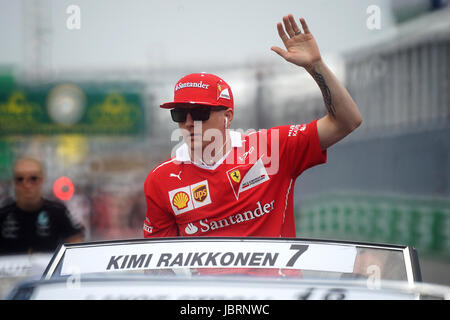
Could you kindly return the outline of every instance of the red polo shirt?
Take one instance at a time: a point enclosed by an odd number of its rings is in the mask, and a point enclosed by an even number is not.
[[[212,167],[191,163],[187,144],[182,145],[176,152],[175,156],[154,168],[147,177],[144,188],[147,204],[146,218],[144,224],[144,237],[197,236],[229,236],[296,237],[293,204],[293,193],[296,178],[305,170],[313,166],[326,162],[326,151],[321,150],[317,130],[317,120],[307,124],[282,126],[245,134],[230,130],[231,151]]]

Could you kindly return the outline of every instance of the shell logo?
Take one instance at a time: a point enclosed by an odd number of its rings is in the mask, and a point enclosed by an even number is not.
[[[182,191],[180,191],[174,195],[172,202],[175,207],[179,210],[186,208],[189,201],[189,197],[187,193]]]
[[[169,191],[168,194],[170,200],[170,204],[172,208],[174,215],[179,215],[189,211],[197,209],[212,203],[207,179],[196,183]]]

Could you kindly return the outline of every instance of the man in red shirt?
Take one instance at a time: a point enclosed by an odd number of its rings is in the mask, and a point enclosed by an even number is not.
[[[299,28],[292,15],[283,17],[284,28],[280,22],[277,26],[279,35],[286,48],[272,47],[274,51],[289,62],[306,69],[316,81],[323,94],[327,115],[308,124],[288,125],[244,134],[228,129],[233,119],[234,103],[232,91],[228,84],[217,76],[204,73],[187,75],[177,82],[174,89],[174,101],[160,106],[171,110],[172,119],[178,123],[184,142],[175,152],[175,156],[152,169],[145,182],[145,192],[147,208],[144,230],[144,237],[199,236],[237,236],[296,237],[293,207],[293,191],[296,178],[305,170],[315,165],[326,162],[326,149],[343,138],[359,126],[362,120],[356,105],[347,91],[323,62],[318,47],[303,18],[299,19],[304,32]]]

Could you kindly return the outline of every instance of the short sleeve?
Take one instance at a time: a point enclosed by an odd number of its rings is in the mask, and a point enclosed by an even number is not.
[[[280,166],[286,166],[293,177],[297,177],[304,171],[316,165],[325,163],[327,159],[327,151],[321,149],[320,143],[317,130],[317,119],[307,124],[301,124],[276,127],[270,130],[278,129],[280,148]]]

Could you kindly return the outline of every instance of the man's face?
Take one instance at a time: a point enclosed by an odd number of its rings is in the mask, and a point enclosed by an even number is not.
[[[209,119],[204,121],[194,121],[190,113],[187,114],[185,122],[178,122],[179,128],[183,130],[183,134],[184,140],[191,149],[191,151],[197,150],[201,151],[205,149],[210,143],[221,144],[225,143],[225,126],[227,122],[229,126],[232,119],[233,112],[231,109],[223,110],[217,110],[211,109]]]
[[[37,162],[30,160],[20,160],[15,166],[13,171],[14,177],[14,185],[16,200],[18,203],[29,204],[33,204],[41,200],[41,190],[43,182],[43,174],[41,166]]]

